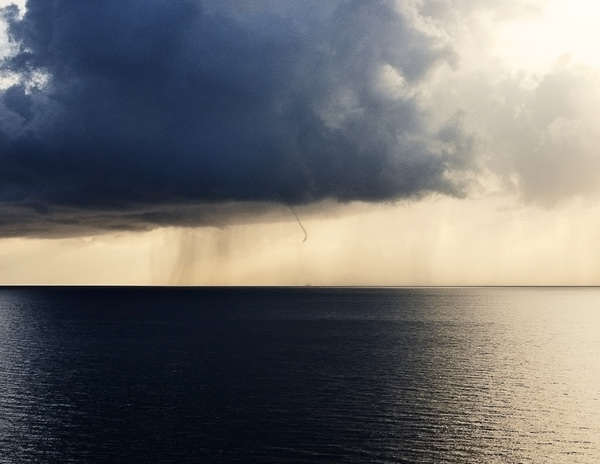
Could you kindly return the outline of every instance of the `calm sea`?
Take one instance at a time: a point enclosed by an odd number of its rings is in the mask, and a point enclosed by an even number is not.
[[[600,463],[600,288],[461,288],[363,289],[329,288],[255,289],[64,288],[0,288],[0,462],[5,463],[180,463],[242,462],[441,463]]]

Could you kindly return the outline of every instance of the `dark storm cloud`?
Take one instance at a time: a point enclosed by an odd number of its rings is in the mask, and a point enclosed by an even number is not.
[[[455,120],[440,128],[429,128],[428,115],[411,97],[394,97],[377,86],[383,65],[391,66],[409,87],[420,82],[435,65],[453,58],[452,52],[414,25],[386,1],[353,1],[255,2],[174,0],[55,0],[30,0],[22,19],[15,6],[3,9],[11,40],[19,50],[2,62],[2,72],[15,83],[0,92],[0,235],[45,234],[53,231],[150,228],[156,225],[220,222],[213,205],[223,202],[304,204],[325,199],[374,201],[418,197],[433,191],[454,195],[462,193],[451,170],[465,168],[468,140]]]

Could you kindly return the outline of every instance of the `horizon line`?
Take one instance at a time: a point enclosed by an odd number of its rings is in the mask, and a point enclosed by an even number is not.
[[[126,288],[135,289],[425,289],[429,288],[433,289],[438,288],[442,289],[461,288],[537,288],[600,288],[600,284],[596,285],[573,285],[568,284],[550,285],[528,284],[503,284],[493,285],[489,284],[475,285],[314,285],[310,284],[302,285],[165,285],[143,284],[0,284],[0,289],[17,288],[100,288],[112,289]]]

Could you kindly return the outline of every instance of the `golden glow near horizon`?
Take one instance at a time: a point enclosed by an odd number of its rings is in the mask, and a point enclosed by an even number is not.
[[[375,206],[361,205],[347,206],[339,217],[305,219],[303,223],[308,232],[308,241],[302,242],[303,234],[295,221],[232,226],[221,228],[176,229],[167,228],[141,234],[127,233],[100,237],[56,240],[11,239],[0,241],[0,282],[7,284],[39,283],[54,284],[269,285],[598,285],[600,278],[600,249],[596,248],[600,227],[600,208],[578,202],[558,210],[512,207],[503,200],[461,200],[444,198],[420,203]],[[590,213],[598,219],[590,219]]]
[[[437,33],[455,35],[460,54],[457,65],[438,69],[421,88],[409,88],[392,66],[380,69],[380,89],[396,99],[415,94],[430,100],[431,112],[442,120],[458,110],[471,119],[473,128],[483,135],[477,140],[502,163],[512,156],[521,164],[518,149],[542,150],[538,158],[558,156],[564,161],[553,165],[557,173],[567,172],[572,184],[541,185],[535,158],[509,186],[492,174],[480,179],[478,196],[464,199],[440,198],[390,205],[342,204],[331,218],[310,207],[297,209],[309,237],[306,243],[294,217],[276,222],[192,229],[165,228],[143,233],[128,232],[95,237],[46,240],[13,238],[0,240],[0,284],[75,284],[336,285],[600,285],[600,211],[596,178],[588,176],[600,169],[597,150],[600,133],[598,125],[600,94],[600,56],[596,48],[600,40],[600,2],[554,0],[523,2],[496,14],[476,12],[457,22],[454,29]],[[510,107],[491,109],[491,102],[518,100],[527,85],[536,85],[561,65],[575,90],[581,82],[592,89],[580,99],[572,92],[563,97],[576,113],[571,120],[558,119],[546,127],[531,125],[538,139],[514,134],[514,127],[504,125]],[[516,105],[514,110],[533,115],[554,101],[537,90],[529,97],[541,100],[531,109]],[[551,190],[584,185],[572,196],[554,197]],[[495,79],[507,82],[490,89],[477,85]],[[512,84],[507,77],[524,73],[524,79]],[[525,202],[514,194],[516,187],[523,188]],[[548,168],[548,179],[556,173]],[[423,27],[435,27],[425,21]],[[571,156],[577,149],[580,157]]]

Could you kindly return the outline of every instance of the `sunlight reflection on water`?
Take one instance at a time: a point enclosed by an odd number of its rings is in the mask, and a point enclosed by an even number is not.
[[[0,289],[0,450],[0,462],[231,462],[318,462],[513,463],[598,463],[600,454],[600,290],[579,288],[313,289]]]

